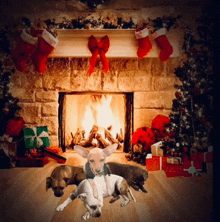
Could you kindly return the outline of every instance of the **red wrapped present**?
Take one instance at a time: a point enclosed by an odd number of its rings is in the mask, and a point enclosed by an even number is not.
[[[158,156],[152,156],[152,154],[147,154],[146,159],[146,167],[148,171],[157,171],[162,170],[162,157]]]

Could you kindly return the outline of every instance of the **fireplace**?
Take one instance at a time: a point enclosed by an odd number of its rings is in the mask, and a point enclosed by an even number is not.
[[[59,144],[64,151],[72,149],[74,145],[79,145],[90,148],[98,147],[103,148],[114,143],[118,143],[118,150],[125,152],[129,152],[131,145],[131,138],[133,130],[133,93],[110,93],[88,92],[75,92],[73,93],[59,93]]]

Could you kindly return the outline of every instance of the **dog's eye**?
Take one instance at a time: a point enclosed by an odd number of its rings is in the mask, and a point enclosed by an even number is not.
[[[65,187],[60,187],[61,190],[65,189],[63,188]]]
[[[93,204],[90,208],[94,210],[98,207],[94,205]]]
[[[90,160],[90,162],[94,162],[94,160]]]
[[[104,159],[101,159],[101,162],[104,162]]]

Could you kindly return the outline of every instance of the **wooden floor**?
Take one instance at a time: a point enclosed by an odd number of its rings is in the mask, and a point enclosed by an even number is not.
[[[122,198],[113,204],[108,203],[110,198],[105,198],[102,210],[102,216],[99,218],[90,218],[89,221],[106,222],[119,222],[117,221],[130,222],[134,221],[141,222],[167,222],[171,221],[186,222],[200,222],[215,221],[212,219],[213,195],[213,180],[212,176],[208,176],[189,178],[181,177],[167,178],[163,170],[155,172],[149,172],[149,179],[145,184],[148,194],[138,192],[132,189],[133,194],[137,202],[132,202],[123,209],[120,205]],[[75,185],[67,187],[63,196],[59,198],[55,197],[51,189],[46,192],[46,177],[50,175],[53,169],[58,165],[55,161],[52,161],[42,168],[17,168],[0,170],[0,190],[1,194],[0,207],[0,222],[66,222],[73,221],[71,222],[82,221],[81,217],[86,211],[82,201],[78,199],[71,203],[61,212],[56,212],[55,208],[64,201],[75,187]],[[77,154],[73,153],[65,153],[67,160],[66,164],[73,165],[83,165],[87,161]],[[126,160],[124,153],[118,152],[107,158],[107,161],[114,161],[122,163],[137,164]]]

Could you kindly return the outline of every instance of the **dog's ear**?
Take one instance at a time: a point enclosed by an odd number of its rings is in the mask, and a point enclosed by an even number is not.
[[[78,195],[77,198],[81,199],[83,201],[87,200],[86,199],[86,193],[82,193]]]
[[[47,177],[46,180],[46,191],[50,188],[52,187],[52,178],[51,177]]]
[[[81,146],[77,145],[75,145],[74,148],[74,150],[84,158],[88,158],[87,157],[90,151],[87,149]]]
[[[70,178],[65,177],[63,178],[67,185],[68,183],[69,185],[70,179]]]
[[[115,144],[111,145],[105,148],[103,151],[106,157],[111,155],[111,154],[115,152],[118,146],[118,144]]]

